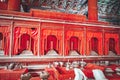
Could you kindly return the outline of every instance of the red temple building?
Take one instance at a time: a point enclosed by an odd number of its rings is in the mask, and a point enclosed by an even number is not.
[[[0,5],[0,64],[4,64],[13,62],[22,63],[25,65],[40,64],[46,64],[51,63],[56,61],[60,61],[67,62],[68,60],[71,62],[76,61],[80,61],[83,59],[87,62],[91,62],[110,61],[114,63],[120,64],[120,26],[113,25],[106,22],[98,21],[98,17],[97,0],[88,0],[88,18],[84,15],[71,14],[67,13],[46,10],[30,9],[30,11],[26,13],[27,12],[20,12],[20,0],[1,0]],[[25,0],[28,1],[30,0]]]

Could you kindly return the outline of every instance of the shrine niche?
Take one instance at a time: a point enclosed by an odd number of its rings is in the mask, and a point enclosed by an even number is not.
[[[80,45],[80,41],[79,41],[78,37],[72,36],[70,39],[70,44],[69,42],[70,46],[70,51],[69,55],[79,55],[79,52],[78,54],[79,50],[80,49],[78,49]]]
[[[10,45],[9,47],[10,43],[10,28],[7,26],[0,26],[0,55],[9,55],[9,51]]]
[[[28,55],[27,54],[29,55],[33,54],[33,50],[32,47],[34,47],[33,43],[34,45],[34,41],[32,37],[30,37],[30,35],[26,33],[27,34],[22,34],[19,39],[19,44],[20,48],[19,46],[18,54],[23,55],[21,54],[26,55],[24,54]]]
[[[56,55],[57,51],[57,45],[56,47],[57,41],[57,40],[56,36],[52,35],[48,35],[47,38],[47,54],[45,55],[51,55],[49,54],[53,55],[51,54]],[[56,53],[55,54],[55,52],[56,52]]]
[[[92,56],[98,56],[98,39],[96,37],[92,37],[91,40],[91,44],[90,45],[91,49],[91,53],[89,54]]]
[[[16,27],[14,31],[14,53],[13,51],[14,54],[12,55],[37,55],[37,45],[36,45],[38,42],[38,38],[37,40],[38,36],[37,38],[38,33],[37,28],[28,28],[20,27]]]
[[[43,32],[42,37],[42,42],[41,40],[42,44],[41,43],[42,47],[42,50],[41,48],[43,55],[62,55],[62,49],[63,43],[62,45],[63,42],[62,37],[62,33],[61,35],[62,31],[60,30],[54,30],[50,29],[52,30],[46,30],[48,29],[44,30],[43,28],[43,30],[42,34]]]
[[[100,32],[87,32],[87,51],[86,55],[92,55],[96,56],[99,55],[103,55],[103,51],[102,46],[103,43],[102,40],[103,42],[102,37],[102,33]]]
[[[110,56],[115,55],[116,55],[115,44],[115,39],[113,38],[109,38],[109,54],[107,55],[112,55]]]
[[[119,35],[118,34],[110,33],[106,33],[105,36],[105,55],[111,56],[115,56],[115,55],[119,54]]]
[[[66,40],[66,47],[65,45],[66,49],[66,55],[83,55],[84,49],[83,50],[84,44],[83,35],[83,31],[78,31],[80,32],[76,31],[67,31],[66,33],[66,37],[65,42]]]
[[[79,44],[78,46],[79,42],[77,41],[79,41],[78,37],[72,36],[70,39],[70,50],[74,50],[78,51],[78,48]]]

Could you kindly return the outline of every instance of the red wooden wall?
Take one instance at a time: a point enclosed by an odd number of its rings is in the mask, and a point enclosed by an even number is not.
[[[96,27],[94,26],[73,24],[64,23],[46,22],[32,22],[21,20],[20,21],[14,20],[14,24],[10,24],[12,20],[7,21],[5,20],[1,20],[0,25],[1,23],[0,29],[0,33],[2,33],[4,38],[2,40],[2,48],[5,52],[5,55],[10,55],[10,49],[12,52],[11,56],[12,55],[16,55],[20,53],[26,49],[32,51],[34,55],[38,56],[39,55],[46,55],[46,54],[49,50],[53,49],[57,51],[59,55],[66,56],[68,56],[70,51],[72,50],[76,50],[80,55],[85,55],[89,56],[91,51],[94,50],[97,54],[101,56],[104,55],[108,55],[108,51],[112,51],[116,53],[118,55],[120,55],[120,48],[119,43],[120,45],[120,39],[119,28],[105,28],[101,26],[101,27],[96,26]],[[11,43],[12,47],[10,45]],[[12,34],[13,36],[10,35]],[[8,24],[10,25],[7,25]]]

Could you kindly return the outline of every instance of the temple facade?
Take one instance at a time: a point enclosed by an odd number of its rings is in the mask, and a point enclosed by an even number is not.
[[[117,0],[77,0],[0,0],[0,80],[120,80],[120,36],[119,15],[115,15],[116,13],[120,13],[120,1],[116,4]],[[104,2],[115,4],[119,5],[117,7],[113,7],[116,5],[109,6],[109,4],[105,8]],[[98,20],[101,19],[100,18],[104,20],[109,17],[113,23]],[[116,23],[118,25],[112,25]],[[98,6],[99,2],[101,4]],[[113,15],[110,14],[113,12]],[[105,9],[110,8],[107,10]]]
[[[48,55],[48,57],[52,55],[55,56],[59,56],[63,58],[67,56],[72,56],[72,59],[75,55],[79,60],[79,57],[84,56],[85,58],[90,56],[94,56],[99,57],[99,56],[106,57],[115,57],[117,58],[114,58],[119,60],[120,50],[120,27],[115,25],[112,25],[107,22],[104,22],[98,21],[98,17],[97,0],[88,0],[88,18],[84,15],[71,14],[67,13],[58,12],[54,11],[44,10],[31,9],[29,13],[21,12],[16,12],[20,10],[20,1],[13,0],[9,0],[6,2],[0,2],[1,6],[0,7],[1,8],[0,13],[0,50],[1,57],[11,57],[19,56],[23,54],[25,56],[24,54],[31,55],[35,57],[42,57]],[[12,4],[18,4],[13,6]]]

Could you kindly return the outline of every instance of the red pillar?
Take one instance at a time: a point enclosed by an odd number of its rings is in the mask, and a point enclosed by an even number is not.
[[[13,11],[20,11],[20,0],[8,0],[8,10]]]
[[[88,19],[93,21],[97,21],[98,19],[98,8],[97,4],[98,0],[88,0]]]

